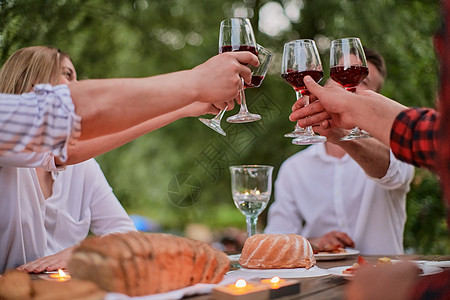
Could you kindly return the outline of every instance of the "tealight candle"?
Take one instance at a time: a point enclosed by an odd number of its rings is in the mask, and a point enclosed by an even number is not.
[[[58,281],[66,281],[71,279],[71,277],[70,275],[65,273],[63,270],[59,269],[58,268],[58,273],[52,274],[49,275],[49,278],[54,279]]]
[[[270,287],[270,299],[274,299],[290,295],[298,294],[300,291],[300,284],[298,281],[281,279],[277,276],[274,277],[270,279],[263,279],[262,278],[261,283],[269,287]]]
[[[252,300],[269,299],[269,286],[263,285],[256,283],[248,283],[243,279],[238,279],[235,284],[231,284],[224,286],[218,286],[213,289],[212,295],[213,299],[222,300],[232,299],[247,300]]]

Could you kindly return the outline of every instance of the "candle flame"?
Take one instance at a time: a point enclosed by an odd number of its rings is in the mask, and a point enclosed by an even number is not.
[[[59,281],[63,281],[71,279],[71,277],[70,275],[65,273],[62,269],[58,269],[58,273],[52,274],[49,275],[50,278],[57,279]]]
[[[249,195],[249,192],[245,192],[244,195],[247,195],[245,196]]]
[[[272,282],[270,283],[279,283],[280,279],[278,276],[273,277],[270,281]]]
[[[245,280],[244,279],[240,279],[236,281],[235,286],[238,288],[242,288],[246,286],[247,284]]]
[[[257,189],[255,192],[256,195],[259,195],[260,193],[259,189],[258,191]]]

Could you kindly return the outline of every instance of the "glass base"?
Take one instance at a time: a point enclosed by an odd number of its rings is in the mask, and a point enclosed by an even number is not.
[[[349,141],[358,139],[371,138],[373,137],[370,134],[363,130],[361,130],[358,128],[353,128],[348,135],[341,138],[340,141]]]
[[[241,112],[237,114],[229,117],[226,120],[227,122],[232,123],[245,123],[252,122],[256,121],[261,120],[261,116],[259,114],[247,113],[243,113]]]
[[[214,119],[210,119],[200,118],[198,119],[204,124],[218,133],[224,136],[226,136],[226,134],[223,129],[222,129],[220,125],[220,121]]]
[[[289,133],[287,133],[283,136],[285,137],[294,138],[302,136],[306,133],[306,132],[307,131],[302,128],[296,128],[295,130]]]
[[[309,135],[304,136],[306,135],[295,138],[292,140],[292,144],[297,145],[306,145],[319,143],[323,143],[327,140],[325,136],[313,135],[307,136]]]

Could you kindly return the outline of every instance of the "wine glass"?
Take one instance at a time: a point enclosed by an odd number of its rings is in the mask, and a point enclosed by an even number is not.
[[[245,18],[231,18],[222,21],[220,24],[219,39],[219,53],[234,51],[250,51],[256,55],[256,43],[253,31],[249,20]],[[222,117],[228,108],[228,106],[222,110],[212,119],[199,118],[199,120],[209,127],[224,136],[226,136],[226,134],[220,125]],[[245,103],[244,86],[244,81],[242,80],[243,85],[240,90],[241,108],[239,115],[248,120],[247,122],[258,120],[262,117],[258,115],[249,113]],[[239,121],[239,116],[235,118]]]
[[[236,206],[246,218],[248,237],[256,234],[256,227],[259,214],[265,209],[270,199],[272,187],[272,175],[273,167],[264,165],[239,165],[239,166],[230,166],[232,196]]]
[[[252,88],[259,87],[262,83],[264,79],[273,56],[273,53],[266,48],[258,44],[257,44],[256,48],[258,54],[259,66],[255,67],[251,65],[249,66],[252,71],[252,79],[250,84],[245,84],[245,88]],[[222,117],[228,108],[228,105],[218,113],[215,117],[211,119],[199,118],[199,120],[212,129],[226,137],[226,134],[220,125]]]
[[[356,92],[356,86],[366,78],[368,74],[368,69],[365,54],[360,39],[351,37],[352,38],[345,38],[334,40],[332,41],[330,51],[330,77],[350,92]],[[346,141],[363,138],[367,138],[371,137],[367,132],[360,130],[358,127],[354,127],[347,136],[342,137],[340,141]]]
[[[309,93],[302,79],[307,75],[312,77],[317,83],[321,80],[323,76],[322,66],[316,45],[314,40],[304,39],[287,42],[284,46],[282,61],[281,75],[284,80],[294,88],[297,100],[301,99],[305,101],[305,106],[309,104]],[[297,125],[293,132],[286,134],[287,137],[296,137],[291,143],[298,145],[305,145],[317,143],[321,143],[326,141],[326,137],[317,135],[314,132],[311,126],[304,129]]]
[[[221,22],[219,41],[219,51],[220,53],[232,51],[249,51],[256,55],[258,54],[256,48],[256,42],[250,21],[246,18],[231,18]],[[242,86],[240,90],[240,96],[241,104],[239,113],[227,118],[227,122],[234,123],[244,123],[256,121],[261,119],[261,115],[250,113],[248,110],[246,103],[244,90],[245,84],[244,80],[242,78]]]

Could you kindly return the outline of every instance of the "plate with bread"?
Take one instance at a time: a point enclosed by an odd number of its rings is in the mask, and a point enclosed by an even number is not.
[[[296,278],[322,276],[329,275],[328,271],[317,267],[312,248],[308,240],[302,236],[293,234],[257,234],[248,238],[244,245],[241,255],[232,257],[239,262],[241,268],[227,273],[227,275],[236,275],[261,277],[261,278],[277,276],[284,278]]]
[[[314,254],[315,259],[318,261],[331,260],[335,260],[344,259],[348,257],[357,255],[361,252],[360,251],[355,249],[349,248],[340,248],[329,251],[320,251]]]

